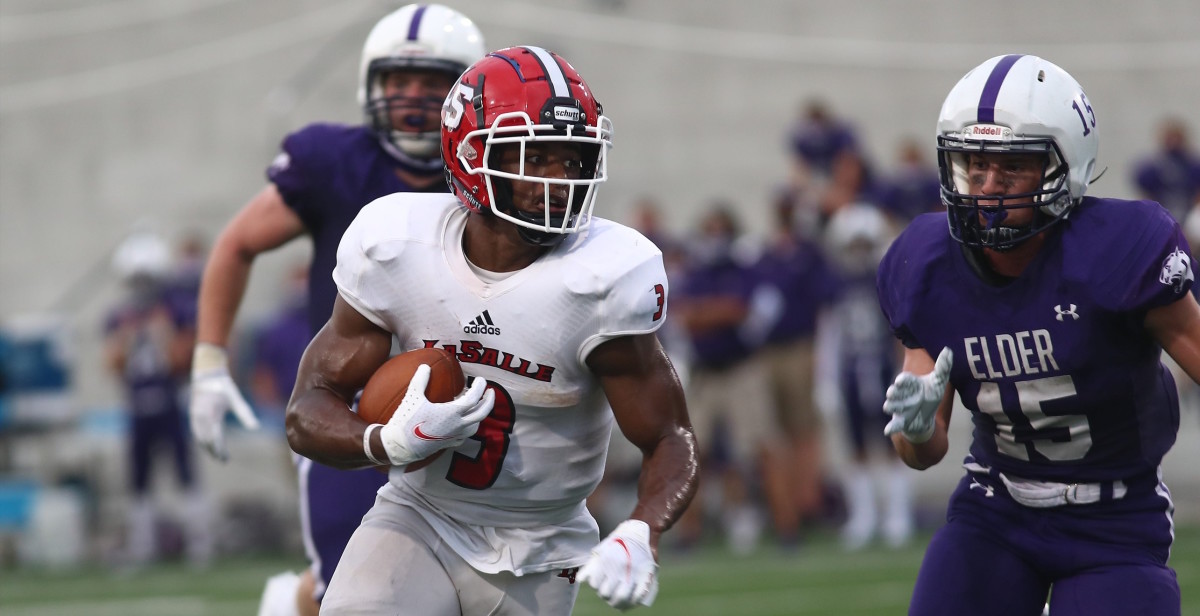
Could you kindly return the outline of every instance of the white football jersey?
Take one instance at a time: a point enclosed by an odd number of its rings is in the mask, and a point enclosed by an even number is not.
[[[594,403],[601,390],[585,362],[589,353],[608,338],[656,331],[666,318],[667,281],[660,250],[636,230],[596,218],[585,232],[569,236],[527,268],[489,283],[476,274],[460,248],[468,212],[452,195],[399,193],[380,198],[364,208],[343,236],[333,276],[342,298],[379,326],[393,333],[401,350],[435,346],[455,352],[467,376],[485,378],[496,395],[495,407],[474,437],[421,470],[405,473],[395,468],[381,496],[415,505],[462,555],[480,570],[528,572],[580,565],[598,538],[596,526],[583,504],[601,479],[613,418],[606,406]]]

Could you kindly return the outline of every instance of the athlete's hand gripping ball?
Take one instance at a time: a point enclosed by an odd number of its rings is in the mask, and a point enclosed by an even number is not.
[[[474,377],[470,386],[456,398],[448,402],[437,403],[427,400],[425,393],[430,376],[430,366],[423,364],[416,369],[405,395],[393,415],[380,429],[380,436],[390,463],[394,465],[405,465],[425,458],[443,449],[458,446],[475,433],[480,423],[491,412],[494,402],[494,392],[486,387],[486,380]]]

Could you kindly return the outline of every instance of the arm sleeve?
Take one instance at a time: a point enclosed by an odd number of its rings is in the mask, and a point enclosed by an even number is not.
[[[381,220],[386,211],[377,200],[364,208],[350,225],[342,238],[337,251],[337,262],[333,272],[333,278],[340,296],[366,318],[383,329],[394,331],[386,316],[388,302],[399,295],[384,265],[398,258],[404,242],[381,237],[379,232],[396,223],[395,217]]]
[[[333,161],[329,160],[329,153],[333,150],[331,146],[334,136],[327,127],[320,125],[310,125],[285,137],[281,145],[281,150],[266,170],[267,179],[276,186],[286,205],[293,210],[310,228],[314,228],[313,220],[320,215],[320,204],[327,201],[325,195],[329,189],[330,170]]]
[[[908,279],[908,270],[904,266],[910,261],[901,255],[905,244],[901,237],[888,250],[877,271],[876,286],[881,310],[886,319],[893,334],[907,348],[921,348],[921,344],[917,341],[910,327],[908,316],[910,312],[910,300],[905,292],[911,283]]]
[[[1126,237],[1123,242],[1109,244],[1122,246],[1124,250],[1106,250],[1103,254],[1110,267],[1096,267],[1092,270],[1099,279],[1095,281],[1099,301],[1118,312],[1141,312],[1172,303],[1190,292],[1194,282],[1194,265],[1187,241],[1179,225],[1164,208],[1155,203],[1143,201],[1136,204],[1147,216],[1128,217],[1127,221],[1140,221],[1142,224],[1126,224],[1121,231]]]

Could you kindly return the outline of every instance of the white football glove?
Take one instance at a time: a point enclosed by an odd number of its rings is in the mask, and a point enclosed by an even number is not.
[[[424,393],[430,377],[430,366],[423,364],[416,369],[403,399],[391,418],[380,430],[380,436],[391,465],[404,465],[427,457],[440,450],[458,446],[475,433],[480,423],[493,410],[494,392],[486,387],[486,380],[476,377],[468,388],[452,401],[443,403],[429,402]]]
[[[888,388],[883,406],[883,411],[893,416],[885,428],[885,435],[901,434],[912,443],[918,444],[928,441],[934,433],[936,412],[943,397],[952,366],[953,354],[949,347],[944,347],[938,357],[932,372],[920,377],[906,371],[899,374],[892,385]]]
[[[189,414],[191,431],[198,444],[206,451],[221,461],[226,461],[228,457],[223,431],[224,415],[231,410],[246,429],[257,429],[260,425],[250,406],[241,394],[229,373],[226,351],[220,347],[207,343],[198,343],[194,349],[190,390]]]
[[[649,527],[644,521],[631,519],[623,522],[593,549],[587,563],[579,570],[577,579],[586,582],[596,589],[598,595],[614,608],[627,610],[638,605],[651,606],[658,592],[657,567],[649,542]]]

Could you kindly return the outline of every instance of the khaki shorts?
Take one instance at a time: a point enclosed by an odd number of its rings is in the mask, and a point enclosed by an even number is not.
[[[785,344],[770,346],[762,351],[770,385],[770,392],[782,427],[790,436],[803,437],[818,434],[822,427],[821,418],[815,407],[813,391],[814,381],[814,345],[811,339],[802,339]]]
[[[712,370],[697,366],[693,369],[687,395],[688,411],[702,451],[709,452],[717,427],[717,420],[723,416],[735,459],[748,462],[763,446],[771,446],[780,441],[780,427],[771,400],[765,364],[757,355],[723,370]]]

